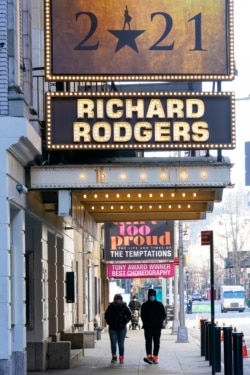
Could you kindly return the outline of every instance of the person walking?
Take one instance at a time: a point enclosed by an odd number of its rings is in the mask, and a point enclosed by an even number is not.
[[[141,305],[139,301],[138,300],[136,295],[134,295],[128,305],[128,307],[129,307],[131,311],[137,310],[140,311]]]
[[[160,346],[161,328],[162,330],[164,320],[166,319],[166,314],[165,309],[162,302],[156,300],[156,291],[153,289],[148,289],[148,300],[142,304],[141,309],[141,318],[143,325],[145,341],[146,352],[146,356],[144,360],[147,364],[159,363],[158,357]]]
[[[140,330],[140,326],[139,322],[141,305],[139,301],[138,300],[136,295],[134,295],[128,305],[131,311],[131,323],[130,328],[131,326],[134,331],[138,326]]]
[[[124,345],[127,329],[126,325],[131,319],[131,312],[127,305],[123,300],[121,294],[115,294],[113,301],[109,305],[105,312],[104,316],[107,323],[109,327],[109,335],[110,339],[111,349],[112,356],[111,363],[117,363],[117,347],[118,345],[119,357],[119,361],[121,364],[124,363]]]

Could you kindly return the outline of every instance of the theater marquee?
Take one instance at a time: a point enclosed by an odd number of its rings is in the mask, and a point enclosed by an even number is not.
[[[115,0],[98,1],[94,0],[45,0],[45,19],[46,79],[58,81],[75,80],[87,81],[148,80],[230,80],[234,78],[233,34],[233,0],[146,0],[127,0],[123,2]]]
[[[161,150],[184,149],[229,149],[235,147],[235,101],[233,93],[210,93],[206,92],[198,93],[185,92],[177,93],[162,92],[157,93],[67,93],[50,92],[46,94],[47,148],[57,150],[65,149],[84,150],[100,150],[105,149],[128,150]]]

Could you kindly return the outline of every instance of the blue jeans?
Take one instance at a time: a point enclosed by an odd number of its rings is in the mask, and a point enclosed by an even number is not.
[[[112,355],[116,355],[117,348],[117,344],[118,344],[119,356],[124,356],[124,343],[126,335],[126,326],[125,328],[117,330],[109,328],[109,334],[111,346],[111,351]]]

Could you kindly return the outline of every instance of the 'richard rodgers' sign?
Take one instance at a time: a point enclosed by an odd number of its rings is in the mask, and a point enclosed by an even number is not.
[[[90,93],[55,93],[51,92],[46,94],[47,134],[47,149],[54,149],[96,150],[105,149],[126,149],[157,150],[186,149],[235,148],[235,140],[234,97],[232,93],[167,93]]]

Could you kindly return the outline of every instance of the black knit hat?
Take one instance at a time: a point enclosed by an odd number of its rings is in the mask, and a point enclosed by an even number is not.
[[[156,296],[156,291],[153,289],[149,289],[148,292],[148,297],[153,296],[157,297]]]
[[[115,294],[114,299],[114,301],[120,299],[122,302],[123,299],[121,294]]]

